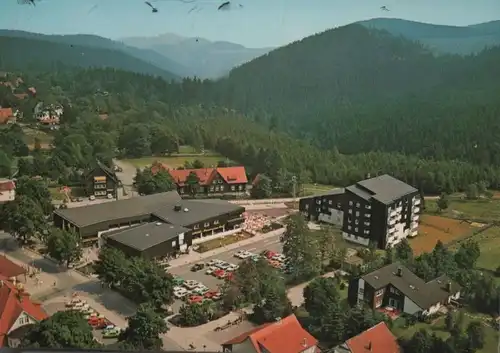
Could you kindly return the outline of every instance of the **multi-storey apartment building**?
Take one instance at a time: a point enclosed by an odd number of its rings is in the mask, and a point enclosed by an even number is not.
[[[366,246],[373,244],[380,248],[392,247],[406,237],[412,237],[417,235],[421,199],[418,190],[403,182],[388,175],[383,175],[361,181],[344,189],[339,189],[327,194],[315,196],[300,201],[299,208],[309,219],[340,225],[342,229],[343,237],[349,241]]]

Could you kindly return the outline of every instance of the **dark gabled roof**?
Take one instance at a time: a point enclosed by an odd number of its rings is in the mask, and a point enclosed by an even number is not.
[[[175,225],[158,222],[152,222],[150,223],[144,224],[114,232],[110,235],[106,234],[105,237],[125,245],[136,250],[143,251],[152,247],[173,239],[177,239],[178,235],[189,231],[189,229]]]
[[[147,217],[162,204],[172,204],[180,201],[182,199],[176,191],[167,192],[145,196],[141,196],[128,199],[113,201],[86,206],[56,210],[54,213],[79,227],[83,227],[104,222],[142,216]]]
[[[451,280],[446,276],[442,276],[426,283],[425,281],[413,273],[407,268],[400,263],[396,262],[364,275],[361,278],[372,287],[376,290],[387,287],[389,284],[395,287],[422,309],[427,309],[431,306],[446,299],[451,295],[458,293],[462,289],[459,285]],[[451,282],[451,294],[446,287],[448,282]],[[401,269],[402,275],[398,276],[398,269]]]
[[[160,206],[152,213],[153,216],[166,222],[180,226],[187,227],[218,216],[232,212],[240,211],[244,211],[244,207],[221,200],[208,199],[206,200],[183,200],[173,204],[168,204]],[[176,206],[180,208],[179,212],[175,209]]]
[[[385,174],[377,177],[364,180],[348,187],[347,189],[357,195],[369,201],[372,198],[382,203],[387,204],[391,203],[396,200],[407,195],[417,192],[418,190],[411,186],[387,174]]]
[[[119,183],[119,179],[116,174],[112,169],[108,167],[103,163],[98,160],[97,159],[95,168],[91,169],[87,174],[87,176],[91,175],[93,171],[97,168],[101,169],[104,173],[114,181]]]

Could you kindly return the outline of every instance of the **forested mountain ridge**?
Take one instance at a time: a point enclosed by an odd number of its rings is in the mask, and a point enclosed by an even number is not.
[[[463,26],[456,26],[438,25],[398,19],[390,18],[375,18],[357,23],[367,27],[381,30],[385,30],[394,35],[398,36],[402,36],[409,39],[417,40],[436,53],[449,53],[465,55],[479,52],[488,47],[500,45],[500,21],[492,21],[475,25]]]
[[[106,38],[94,35],[81,34],[67,35],[49,35],[24,31],[10,30],[0,30],[0,36],[22,38],[47,41],[62,44],[96,48],[120,51],[135,58],[153,65],[160,69],[174,74],[179,77],[188,76],[189,70],[180,63],[174,61],[164,56],[153,50],[145,49],[141,49],[123,44],[123,43]]]
[[[417,43],[393,36],[385,32],[367,29],[359,25],[350,25],[312,36],[274,51],[232,71],[229,77],[214,83],[206,82],[204,92],[206,100],[237,109],[272,128],[290,133],[326,149],[338,148],[341,153],[361,153],[375,150],[413,154],[428,158],[469,160],[474,163],[500,163],[499,143],[500,127],[496,118],[499,114],[500,103],[495,94],[500,88],[500,81],[496,79],[500,73],[500,48],[493,48],[478,55],[465,57],[446,55],[437,57]]]
[[[55,69],[62,64],[66,66],[85,67],[107,67],[163,77],[169,80],[178,78],[176,75],[120,51],[102,48],[69,44],[42,40],[17,37],[0,36],[0,69],[9,70],[19,70],[23,71],[32,68],[50,70]]]

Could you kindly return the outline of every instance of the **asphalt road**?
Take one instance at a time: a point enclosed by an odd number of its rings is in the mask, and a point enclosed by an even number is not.
[[[238,250],[246,250],[258,254],[264,250],[269,250],[277,252],[282,252],[282,245],[279,241],[279,236],[277,236],[272,238],[263,240],[241,247],[236,250],[232,250],[221,253],[215,256],[209,257],[203,260],[204,263],[208,262],[213,259],[217,259],[229,262],[230,263],[237,264],[243,261],[233,256]],[[197,272],[193,272],[190,270],[193,265],[193,264],[186,265],[173,268],[168,272],[181,277],[186,280],[195,280],[200,282],[212,290],[217,290],[219,286],[223,284],[223,281],[213,276],[205,274],[205,269]],[[172,308],[176,313],[183,303],[184,302],[178,300],[173,304]]]

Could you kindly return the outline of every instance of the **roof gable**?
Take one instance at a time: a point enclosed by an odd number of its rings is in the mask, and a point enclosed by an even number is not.
[[[461,287],[456,283],[452,281],[446,276],[442,276],[431,281],[426,282],[400,263],[396,262],[364,275],[361,278],[372,287],[377,290],[386,287],[390,284],[401,292],[422,309],[427,309],[431,306],[439,302],[460,291]],[[448,282],[451,286],[451,292],[446,288]]]
[[[0,257],[0,275],[1,275],[7,278],[17,277],[18,276],[26,273],[27,271],[22,267],[18,265],[9,259],[4,255]]]
[[[381,322],[358,335],[346,341],[346,344],[352,353],[398,353],[401,351],[396,338],[388,328],[384,322]]]
[[[36,321],[40,321],[48,317],[39,303],[35,303],[30,299],[29,294],[19,289],[4,276],[0,276],[0,346],[1,348],[4,344],[5,337],[21,314],[25,313]]]
[[[277,322],[265,324],[232,339],[222,345],[229,345],[242,343],[249,337],[257,353],[263,353],[263,348],[270,353],[298,353],[316,345],[318,341],[311,335],[307,331],[302,328],[295,315],[291,315]]]

